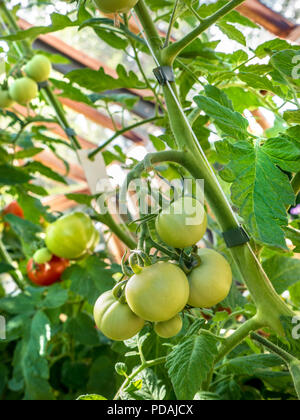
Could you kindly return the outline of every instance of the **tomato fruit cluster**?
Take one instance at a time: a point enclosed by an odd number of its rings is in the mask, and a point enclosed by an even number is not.
[[[8,91],[0,91],[0,107],[7,108],[11,106],[14,101],[22,105],[26,105],[37,96],[38,92],[38,83],[47,81],[50,75],[52,67],[50,60],[46,56],[38,54],[31,59],[24,68],[25,76],[18,79],[13,82],[10,87]]]
[[[35,284],[39,286],[49,286],[60,281],[63,273],[69,265],[69,261],[58,257],[54,255],[51,260],[47,263],[41,264],[36,263],[33,258],[28,261],[27,268],[27,273],[30,280]]]
[[[83,213],[76,212],[62,217],[47,227],[45,240],[48,250],[53,254],[59,257],[71,260],[77,259],[82,257],[89,252],[93,251],[99,241],[99,233],[95,228],[92,221],[89,216]]]
[[[190,268],[186,265],[182,268],[174,263],[162,261],[150,265],[144,257],[144,267],[137,266],[130,260],[133,276],[127,271],[129,277],[120,297],[120,302],[112,291],[100,296],[96,304],[94,313],[97,326],[108,337],[115,340],[122,340],[122,337],[130,338],[141,329],[145,321],[154,323],[154,330],[159,337],[168,338],[175,336],[181,331],[183,324],[180,312],[184,310],[187,305],[198,308],[210,308],[223,301],[229,293],[232,285],[232,273],[230,265],[222,255],[211,249],[198,249],[193,247],[192,260],[189,260]],[[157,233],[164,242],[171,247],[182,249],[193,246],[203,238],[207,227],[207,216],[203,206],[196,200],[191,197],[185,197],[174,203],[160,214],[156,222]],[[139,258],[143,258],[139,250]]]

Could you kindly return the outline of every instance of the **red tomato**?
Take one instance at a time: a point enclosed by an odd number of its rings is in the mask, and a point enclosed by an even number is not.
[[[21,207],[18,203],[17,201],[13,201],[4,208],[2,213],[3,215],[12,214],[19,217],[20,218],[24,219],[24,213]]]
[[[45,264],[36,264],[33,259],[30,259],[27,266],[27,273],[30,280],[35,284],[41,286],[49,286],[60,281],[63,273],[69,265],[69,261],[65,259],[60,258],[56,256],[53,256],[52,260]]]

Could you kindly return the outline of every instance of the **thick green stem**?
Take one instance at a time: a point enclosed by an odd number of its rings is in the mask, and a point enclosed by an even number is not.
[[[223,342],[220,348],[219,353],[216,360],[216,363],[224,358],[228,354],[237,346],[241,343],[249,336],[251,332],[258,330],[262,325],[260,321],[255,317],[246,322],[229,337]]]
[[[135,11],[144,29],[151,47],[158,61],[160,61],[160,56],[163,45],[162,40],[159,35],[152,18],[148,11],[148,9],[144,1],[145,0],[140,0],[135,7]]]
[[[232,0],[222,8],[215,13],[211,16],[203,20],[203,22],[196,28],[188,34],[179,40],[170,45],[162,51],[162,59],[164,65],[172,65],[174,61],[181,51],[185,48],[192,42],[201,34],[220,19],[245,1],[246,0]]]
[[[24,290],[26,286],[26,284],[21,273],[18,269],[14,269],[14,271],[10,271],[9,273],[18,287],[22,290]],[[1,239],[0,240],[0,256],[4,262],[13,267],[15,267],[14,263],[7,251]]]

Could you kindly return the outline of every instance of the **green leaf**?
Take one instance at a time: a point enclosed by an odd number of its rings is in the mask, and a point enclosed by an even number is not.
[[[60,90],[59,96],[65,97],[71,99],[71,100],[84,103],[90,106],[93,106],[93,103],[87,95],[85,94],[79,89],[75,87],[70,83],[67,83],[63,81],[55,79],[50,79],[51,83],[58,89]]]
[[[281,294],[285,291],[291,286],[299,282],[300,280],[300,260],[295,258],[290,258],[285,256],[275,255],[275,256],[265,261],[263,265],[266,272],[277,292],[277,293]]]
[[[252,73],[240,72],[238,75],[239,79],[255,90],[264,90],[272,92],[279,96],[283,96],[283,94],[281,90],[278,86],[275,86],[272,82],[267,76],[259,75]]]
[[[91,204],[95,197],[85,194],[73,193],[75,194],[66,194],[66,198],[67,198],[70,200],[74,201],[79,204],[88,206],[89,208],[91,205]]]
[[[300,147],[293,142],[291,138],[283,136],[268,139],[264,144],[261,149],[265,153],[269,156],[270,159],[282,169],[286,171],[294,172],[298,172],[300,169]]]
[[[255,51],[255,54],[261,59],[280,51],[285,50],[287,50],[291,48],[291,44],[288,42],[282,39],[278,38],[271,40],[259,45]]]
[[[88,380],[89,376],[89,368],[86,363],[78,362],[72,362],[68,360],[63,364],[61,375],[61,380],[64,385],[68,388],[73,389],[84,389]]]
[[[112,47],[123,51],[126,50],[126,49],[128,45],[128,41],[125,39],[119,36],[115,33],[110,30],[111,29],[102,28],[98,29],[94,28],[94,30],[98,37]]]
[[[35,162],[31,162],[24,166],[24,168],[27,172],[32,173],[38,173],[41,175],[45,176],[45,177],[64,184],[67,185],[67,182],[64,177],[63,177],[56,172],[54,171],[50,168],[37,161],[33,161]]]
[[[289,366],[289,369],[293,379],[295,386],[296,391],[299,399],[300,401],[300,362],[298,361],[294,361],[296,362],[292,362]]]
[[[229,163],[225,172],[221,176],[228,182],[233,182],[231,189],[231,196],[234,203],[240,210],[240,214],[244,219],[250,232],[254,239],[261,243],[274,247],[286,249],[285,237],[282,228],[288,224],[286,206],[293,204],[295,199],[293,191],[288,178],[273,162],[273,156],[268,155],[269,150],[246,142],[240,142],[233,144],[226,140],[222,142],[217,142],[216,146],[218,153],[223,159],[228,158]]]
[[[191,336],[181,343],[174,347],[167,357],[167,361],[166,366],[175,391],[176,395],[179,400],[192,400],[200,387],[203,381],[205,381],[209,372],[213,365],[214,360],[217,353],[217,346],[218,340],[213,336],[203,331],[198,335]]]
[[[14,154],[14,159],[22,159],[29,158],[35,156],[40,153],[44,151],[44,149],[42,148],[38,148],[33,147],[19,151]]]
[[[260,354],[258,355],[254,355],[239,357],[232,359],[226,363],[226,371],[241,375],[241,374],[250,375],[252,376],[256,370],[266,369],[283,365],[284,363],[281,358],[275,355],[271,354]]]
[[[68,290],[63,289],[59,284],[55,284],[48,288],[47,294],[45,298],[41,303],[40,305],[42,308],[49,309],[59,308],[65,304],[67,302],[68,298]]]
[[[93,305],[99,296],[99,295],[112,288],[115,283],[112,276],[115,273],[113,269],[108,269],[107,264],[99,259],[97,256],[90,256],[82,262],[71,267],[64,272],[63,277],[64,280],[71,280],[71,290],[76,293],[86,298]]]
[[[12,214],[7,214],[4,218],[10,225],[12,229],[20,239],[24,253],[29,257],[33,255],[36,250],[36,248],[41,241],[36,235],[42,231],[41,227],[27,220],[24,220]]]
[[[90,395],[84,395],[77,398],[77,401],[90,401],[103,400],[107,400],[106,398],[100,395],[92,394],[88,394]]]
[[[226,134],[235,138],[243,139],[248,137],[247,129],[249,124],[247,120],[240,114],[222,105],[214,99],[203,96],[196,96],[194,99],[199,108],[205,112],[209,116],[213,119],[215,124]]]
[[[300,122],[300,110],[287,110],[289,111],[285,111],[283,115],[285,121],[289,124],[299,124]]]
[[[217,25],[220,29],[228,38],[233,40],[245,46],[247,45],[245,35],[244,37],[243,33],[234,26],[230,24],[227,23],[226,20],[221,20]]]
[[[91,317],[84,313],[79,313],[76,318],[70,318],[65,325],[65,331],[74,339],[78,342],[84,345],[91,346],[95,346],[100,343],[99,336],[95,327],[95,322]]]
[[[273,55],[270,62],[275,68],[281,74],[291,79],[297,80],[300,79],[300,69],[299,62],[300,64],[299,55],[299,51],[289,49],[277,53]]]
[[[14,185],[21,184],[29,182],[32,178],[31,176],[21,169],[19,169],[9,165],[0,165],[0,184],[5,185]]]
[[[46,347],[51,338],[50,322],[44,312],[38,311],[33,318],[30,330],[30,335],[22,363],[25,385],[25,399],[30,400],[52,400],[54,399],[49,382],[49,368],[46,356]]]
[[[6,263],[2,262],[0,262],[0,274],[7,273],[13,270],[14,272],[15,268],[14,267]]]
[[[93,92],[101,92],[109,90],[128,88],[144,89],[146,86],[142,81],[141,83],[135,73],[131,71],[127,73],[124,67],[119,64],[116,70],[117,70],[118,78],[114,78],[106,74],[103,68],[101,68],[97,71],[89,69],[75,70],[67,74],[66,76],[72,83],[76,83],[80,86],[87,89],[91,90]]]

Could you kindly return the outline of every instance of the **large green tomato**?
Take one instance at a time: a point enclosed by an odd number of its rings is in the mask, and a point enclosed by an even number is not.
[[[25,72],[28,77],[32,79],[38,83],[40,83],[48,80],[49,77],[52,69],[52,66],[50,61],[46,56],[42,55],[36,55],[28,62],[25,68]]]
[[[193,270],[189,275],[190,293],[188,304],[194,307],[201,308],[210,308],[223,301],[228,295],[230,291],[232,283],[232,271],[230,266],[226,259],[219,253],[211,249],[199,249],[198,253],[201,259],[201,265]]]
[[[104,335],[113,340],[118,341],[123,341],[131,338],[134,336],[143,328],[145,321],[134,314],[126,303],[120,303],[113,295],[112,291],[108,291],[100,296],[95,305],[94,310],[94,318],[97,326]]]
[[[62,258],[65,258],[70,260],[79,258],[83,256],[89,251],[91,251],[95,243],[95,228],[92,221],[88,215],[79,212],[64,216],[48,226],[45,240],[47,247],[51,253]]]
[[[11,107],[13,104],[13,100],[10,98],[9,93],[9,92],[4,90],[0,90],[0,108],[4,109],[7,108]]]
[[[33,80],[27,77],[23,77],[23,78],[18,79],[10,86],[9,90],[9,94],[12,99],[16,102],[22,105],[26,105],[27,104],[38,95],[38,87],[37,83]]]
[[[162,212],[156,219],[156,230],[162,240],[168,245],[175,248],[185,248],[194,245],[200,241],[206,232],[207,224],[207,216],[201,203],[191,197],[184,197],[174,202],[171,206],[164,210]]]
[[[104,13],[126,13],[130,11],[138,2],[138,0],[94,0],[94,2],[98,9]]]
[[[162,262],[143,268],[140,274],[136,274],[127,282],[125,294],[128,304],[134,313],[145,320],[153,322],[160,322],[170,320],[186,306],[189,295],[189,284],[185,273],[177,266],[170,263]]]
[[[181,330],[183,325],[181,317],[178,313],[176,316],[171,319],[167,321],[161,322],[155,324],[154,329],[157,335],[163,338],[170,338],[176,336]]]

